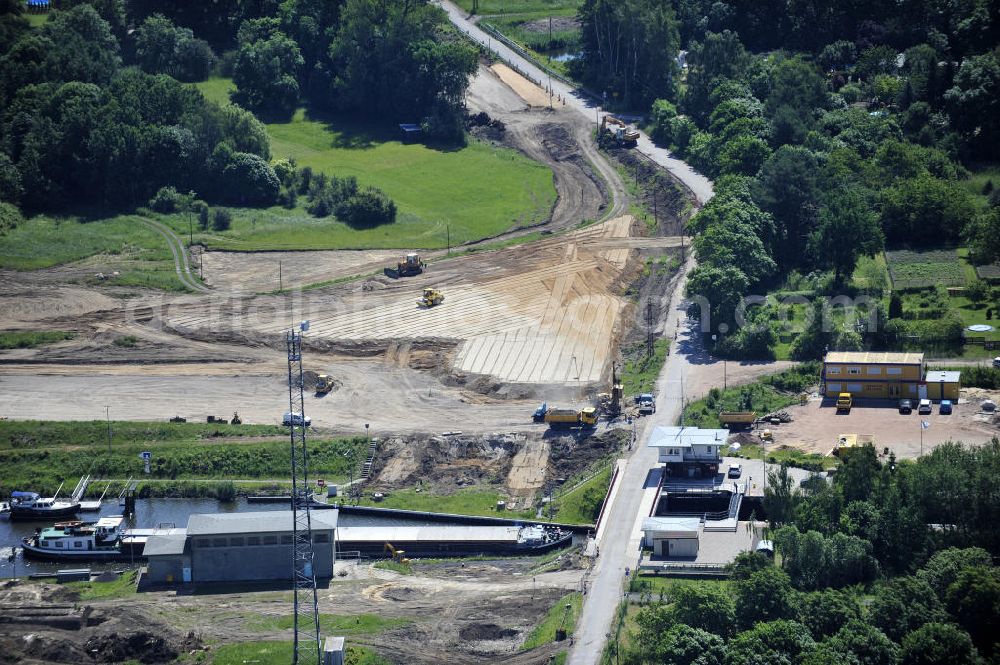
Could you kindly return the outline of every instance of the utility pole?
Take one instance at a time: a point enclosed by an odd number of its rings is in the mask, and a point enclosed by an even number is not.
[[[446,225],[447,248],[447,256],[450,256],[450,224]]]
[[[279,291],[283,290],[283,280],[282,265],[282,261],[279,260]]]
[[[652,191],[653,197],[654,219],[654,225],[658,228],[657,198],[657,190],[654,182],[653,193]]]
[[[647,344],[647,358],[652,358],[654,353],[653,315],[653,308],[652,299],[648,297],[646,305]]]
[[[289,412],[298,414],[301,421],[296,425],[294,415],[289,425],[292,480],[292,515],[293,531],[292,558],[293,602],[293,650],[292,665],[319,665],[321,661],[320,634],[318,604],[311,526],[310,505],[313,501],[308,483],[308,451],[306,439],[303,374],[301,355],[302,334],[308,330],[308,321],[303,321],[300,327],[301,333],[291,329],[286,335],[288,370]]]
[[[109,456],[112,451],[112,432],[110,422],[110,418],[109,414],[110,410],[110,406],[106,406],[106,415],[107,429],[109,452]]]
[[[193,235],[192,216],[190,206],[188,206],[187,213],[189,224],[189,245],[193,245]]]

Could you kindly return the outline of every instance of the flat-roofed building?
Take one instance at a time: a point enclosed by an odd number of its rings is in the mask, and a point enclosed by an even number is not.
[[[650,517],[643,520],[644,546],[651,548],[654,556],[667,557],[693,558],[697,557],[699,550],[699,539],[701,531],[701,520],[696,517]]]
[[[824,360],[822,378],[824,395],[835,398],[841,393],[848,393],[857,398],[921,399],[925,397],[926,388],[922,388],[924,377],[924,357],[922,353],[858,352],[828,352]]]
[[[291,580],[292,572],[293,516],[290,510],[219,514],[196,514],[190,516],[186,530],[175,529],[171,534],[152,534],[147,541],[143,554],[148,560],[147,572],[150,583],[270,581]],[[338,510],[318,510],[311,513],[315,576],[319,579],[331,578],[333,573]]]

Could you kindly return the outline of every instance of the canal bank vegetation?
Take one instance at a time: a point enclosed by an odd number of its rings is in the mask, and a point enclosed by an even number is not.
[[[95,479],[88,491],[88,496],[98,496],[110,484],[112,494],[129,478],[140,479],[139,496],[152,497],[168,496],[209,497],[230,500],[241,494],[265,493],[269,490],[284,488],[289,482],[289,445],[284,428],[269,426],[187,423],[141,423],[111,422],[112,442],[109,450],[107,442],[108,423],[98,421],[75,422],[1,421],[0,426],[0,462],[5,470],[0,486],[0,495],[18,489],[49,493],[65,482],[64,491],[88,473]],[[309,440],[310,476],[340,483],[351,475],[351,466],[363,458],[367,445],[365,437]],[[146,475],[141,452],[151,452],[150,472]]]
[[[506,496],[496,489],[474,488],[464,489],[448,494],[430,492],[419,487],[411,489],[403,489],[388,493],[377,502],[371,495],[363,497],[358,501],[358,505],[464,515],[530,519],[535,517],[535,510],[530,505],[527,509],[498,511],[497,506],[498,501],[507,501]]]
[[[83,601],[118,599],[134,595],[136,593],[137,571],[132,570],[121,573],[115,580],[105,582],[99,581],[73,582],[65,583],[65,587],[78,593],[78,600]]]
[[[572,592],[561,597],[552,607],[540,623],[528,636],[522,646],[524,651],[548,644],[556,640],[556,634],[558,629],[565,629],[567,637],[573,634],[582,608],[582,595],[578,592]]]

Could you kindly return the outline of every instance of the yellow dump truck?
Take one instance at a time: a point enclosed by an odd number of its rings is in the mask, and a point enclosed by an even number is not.
[[[597,422],[597,412],[595,407],[586,407],[580,410],[565,408],[549,408],[545,414],[545,421],[551,429],[591,428],[596,426]]]
[[[838,395],[836,406],[837,412],[850,412],[853,402],[852,394],[847,392],[843,392]]]
[[[719,420],[723,427],[732,428],[736,428],[751,427],[757,419],[757,413],[754,411],[721,411],[719,414]]]

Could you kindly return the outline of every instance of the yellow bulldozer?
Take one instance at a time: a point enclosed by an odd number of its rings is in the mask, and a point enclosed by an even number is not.
[[[394,278],[404,277],[418,275],[422,273],[426,266],[424,262],[417,253],[408,253],[403,261],[397,262],[394,268],[388,267],[384,269],[384,273],[388,276]]]
[[[328,375],[322,374],[317,376],[315,391],[317,395],[324,395],[328,393],[332,390],[334,384],[332,378]]]
[[[432,288],[425,288],[420,299],[416,300],[418,305],[429,308],[438,305],[444,301],[444,296],[439,290]]]

